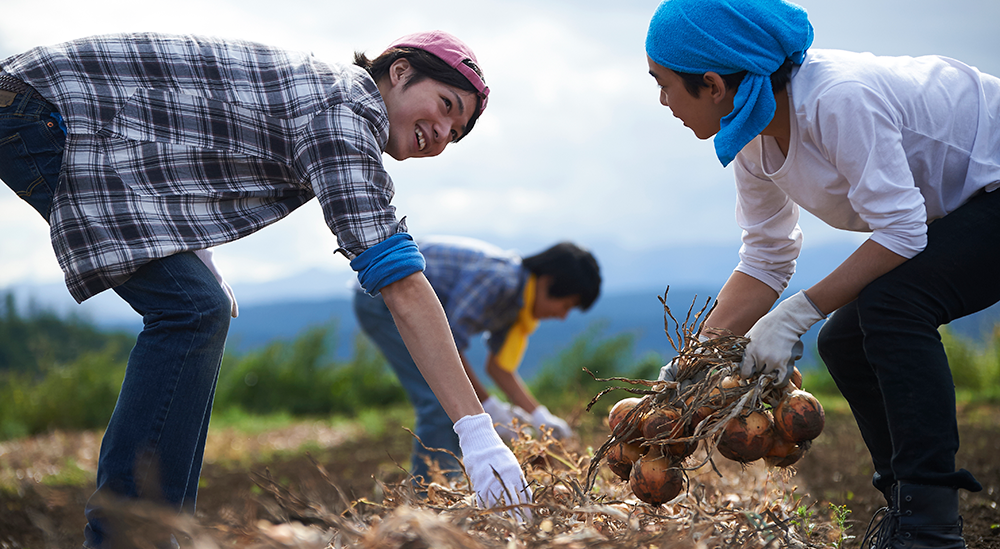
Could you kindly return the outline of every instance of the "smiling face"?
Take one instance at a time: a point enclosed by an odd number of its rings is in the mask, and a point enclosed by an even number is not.
[[[724,82],[720,76],[713,72],[706,73],[707,87],[701,89],[698,97],[693,96],[686,88],[682,79],[676,72],[660,65],[647,56],[649,71],[656,81],[660,90],[659,102],[670,109],[675,117],[679,119],[701,139],[707,139],[719,132],[721,119],[732,111],[734,91],[727,90]]]
[[[429,78],[425,78],[408,86],[407,81],[414,76],[413,68],[405,58],[395,61],[386,76],[378,82],[378,86],[387,108],[390,128],[385,152],[397,160],[415,157],[427,157],[439,155],[448,144],[462,137],[477,105],[476,95]]]

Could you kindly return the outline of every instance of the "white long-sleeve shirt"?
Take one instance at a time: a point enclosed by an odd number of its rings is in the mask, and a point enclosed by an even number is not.
[[[870,54],[818,49],[810,50],[802,65],[794,70],[788,89],[791,133],[787,157],[783,156],[772,137],[758,136],[745,147],[734,162],[738,197],[737,220],[744,232],[738,270],[764,282],[780,294],[792,275],[803,240],[798,221],[800,207],[835,228],[872,233],[871,240],[908,259],[925,249],[927,224],[957,209],[976,193],[1000,188],[1000,79],[951,59],[940,57],[877,57]]]

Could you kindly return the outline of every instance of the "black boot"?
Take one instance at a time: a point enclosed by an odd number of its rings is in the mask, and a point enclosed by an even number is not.
[[[892,537],[897,528],[898,518],[898,513],[892,504],[890,499],[890,506],[884,507],[877,510],[870,522],[860,546],[863,549],[886,549],[891,547]]]
[[[966,549],[962,533],[962,520],[958,511],[959,498],[957,488],[945,486],[933,486],[898,482],[894,502],[898,510],[898,529],[894,536],[898,547],[909,549]]]
[[[900,482],[892,487],[891,507],[880,509],[872,520],[862,544],[863,549],[966,549],[962,534],[962,520],[958,513],[958,490],[953,487],[923,485]]]

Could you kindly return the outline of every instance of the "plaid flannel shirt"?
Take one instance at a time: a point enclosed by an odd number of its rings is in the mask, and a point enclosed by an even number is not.
[[[0,68],[30,84],[59,110],[68,128],[63,166],[50,217],[52,243],[71,293],[78,302],[123,282],[144,263],[180,252],[205,248],[244,237],[283,217],[316,195],[345,256],[351,258],[405,228],[390,204],[394,188],[381,160],[389,129],[386,109],[373,79],[360,67],[323,63],[310,56],[253,43],[192,36],[137,34],[97,36],[35,49],[0,61]]]
[[[420,240],[419,247],[426,260],[425,275],[435,291],[446,313],[458,349],[466,349],[471,337],[480,333],[488,333],[487,346],[495,354],[501,347],[523,304],[523,292],[529,273],[522,265],[520,255],[477,240],[458,237],[436,237]]]

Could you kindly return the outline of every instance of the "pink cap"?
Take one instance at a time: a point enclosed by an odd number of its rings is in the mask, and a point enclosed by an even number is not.
[[[434,55],[462,74],[478,91],[478,96],[480,100],[480,112],[485,110],[489,93],[489,89],[486,85],[474,54],[468,46],[456,37],[443,31],[430,31],[407,35],[398,39],[390,45],[388,49],[400,47],[410,47],[424,50]]]

